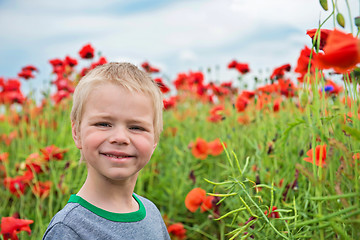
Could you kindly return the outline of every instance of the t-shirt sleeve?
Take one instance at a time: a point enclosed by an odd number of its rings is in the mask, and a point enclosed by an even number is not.
[[[55,239],[64,240],[81,240],[80,236],[71,228],[66,225],[62,223],[56,223],[56,224],[47,230],[44,235],[42,239],[43,240],[51,240]]]

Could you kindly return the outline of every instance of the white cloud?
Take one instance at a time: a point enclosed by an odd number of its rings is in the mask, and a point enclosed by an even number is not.
[[[70,0],[58,1],[36,0],[29,1],[11,0],[0,9],[0,54],[2,55],[11,49],[28,54],[27,58],[46,63],[48,59],[67,55],[76,56],[81,46],[89,42],[109,59],[113,61],[127,59],[131,62],[140,63],[145,60],[174,76],[177,72],[190,67],[195,68],[219,65],[225,68],[228,62],[235,58],[246,62],[255,67],[273,67],[288,62],[294,63],[301,49],[308,39],[305,33],[307,29],[318,27],[319,17],[322,21],[330,13],[322,11],[317,0],[221,0],[175,1],[149,11],[140,11],[129,14],[121,11],[129,2],[112,0]],[[7,68],[4,64],[17,64],[17,62],[1,62],[0,75],[4,75]],[[348,0],[353,9],[358,9],[359,3],[355,0]],[[339,9],[347,16],[344,1],[340,1]],[[331,20],[326,26],[333,27]]]
[[[191,62],[193,62],[199,58],[197,56],[193,51],[189,50],[184,50],[182,51],[181,51],[179,55],[179,59],[182,61]]]

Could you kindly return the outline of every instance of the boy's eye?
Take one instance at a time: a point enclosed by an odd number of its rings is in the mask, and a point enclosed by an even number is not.
[[[95,126],[102,127],[108,127],[112,126],[108,123],[104,122],[98,122],[100,123],[96,123]]]
[[[132,130],[145,131],[145,128],[138,126],[131,126],[130,129]]]

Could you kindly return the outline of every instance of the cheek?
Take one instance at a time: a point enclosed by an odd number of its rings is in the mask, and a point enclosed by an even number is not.
[[[144,138],[138,141],[138,149],[145,155],[151,156],[154,150],[154,144],[155,144],[152,138],[148,138]]]
[[[91,135],[86,135],[82,136],[82,150],[85,151],[90,151],[98,146],[98,144],[99,144],[97,139],[99,139],[93,134]]]

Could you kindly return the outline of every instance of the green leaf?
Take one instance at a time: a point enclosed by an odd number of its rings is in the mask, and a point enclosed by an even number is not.
[[[297,126],[302,124],[306,124],[306,121],[302,119],[296,119],[296,121],[292,123],[289,123],[288,126],[289,126],[284,132],[281,138],[282,141],[285,142],[287,141],[285,140],[287,140],[291,130]]]
[[[344,125],[342,126],[342,130],[343,130],[347,133],[349,134],[358,141],[360,141],[360,131],[356,129],[346,125]]]

